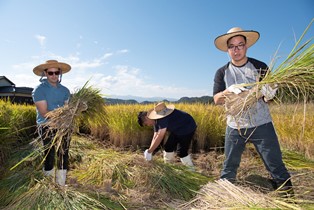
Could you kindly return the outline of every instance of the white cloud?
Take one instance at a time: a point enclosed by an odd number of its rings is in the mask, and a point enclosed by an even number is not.
[[[35,37],[38,41],[41,47],[44,47],[45,45],[46,37],[41,35],[35,35]]]
[[[103,65],[102,61],[98,59],[94,59],[96,60],[88,61],[84,61],[80,62],[80,61],[73,63],[69,62],[71,65],[73,70],[74,69],[79,69],[83,70],[95,68],[99,67]]]
[[[52,53],[48,53],[44,56],[34,56],[33,61],[24,63],[17,64],[12,67],[13,71],[5,75],[14,83],[19,87],[23,86],[30,87],[38,86],[40,77],[33,74],[32,69],[36,66],[48,59],[55,59],[59,61],[68,63],[72,66],[72,70],[63,76],[62,83],[69,88],[71,92],[73,92],[84,85],[88,80],[90,85],[100,89],[103,94],[110,97],[110,95],[129,95],[145,97],[156,97],[179,98],[185,96],[199,96],[208,95],[207,90],[192,90],[182,87],[170,86],[166,86],[158,84],[159,81],[153,80],[140,69],[131,66],[121,65],[109,66],[106,62],[116,55],[122,52],[127,54],[128,50],[118,50],[120,51],[106,53],[99,58],[95,58],[91,60],[81,60],[78,54],[65,57],[59,56]]]
[[[111,57],[112,55],[113,57],[113,53],[105,53],[103,57],[103,59],[107,59]]]
[[[110,97],[110,95],[122,95],[120,96],[129,95],[147,97],[162,97],[179,98],[185,96],[198,96],[207,95],[205,91],[200,90],[200,91],[191,90],[186,88],[171,86],[163,86],[149,82],[149,80],[143,78],[142,74],[140,69],[135,68],[127,66],[114,66],[115,70],[113,74],[109,75],[102,73],[89,74],[85,71],[85,77],[83,78],[73,77],[71,82],[72,84],[76,83],[77,85],[85,83],[90,77],[90,84],[97,88],[101,89],[103,94]]]
[[[116,52],[119,54],[124,54],[129,52],[129,50],[127,49],[123,49]]]

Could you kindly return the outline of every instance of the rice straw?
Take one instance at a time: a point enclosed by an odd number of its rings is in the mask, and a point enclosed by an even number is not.
[[[226,113],[236,117],[240,117],[247,113],[247,112],[262,96],[260,91],[263,85],[267,84],[273,87],[277,86],[280,92],[287,97],[299,101],[310,98],[314,91],[314,60],[313,56],[314,52],[314,44],[312,43],[313,37],[302,44],[301,43],[305,35],[310,28],[314,20],[313,18],[312,20],[299,39],[286,59],[276,68],[274,68],[275,58],[272,63],[269,70],[261,81],[257,78],[258,82],[238,85],[244,87],[252,87],[252,88],[237,95],[233,93],[225,94],[225,105]]]

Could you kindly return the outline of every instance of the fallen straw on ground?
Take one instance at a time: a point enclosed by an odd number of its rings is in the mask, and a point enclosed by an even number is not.
[[[178,209],[242,209],[250,209],[255,208],[262,209],[266,208],[285,209],[300,209],[300,207],[296,205],[287,202],[283,200],[280,200],[276,197],[272,197],[268,195],[255,191],[249,188],[245,188],[240,186],[235,185],[226,180],[217,180],[217,181],[209,183],[202,187],[195,199],[188,202],[179,206]]]

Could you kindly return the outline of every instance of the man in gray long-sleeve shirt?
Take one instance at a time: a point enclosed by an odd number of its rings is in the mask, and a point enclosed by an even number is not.
[[[284,192],[285,195],[292,195],[293,191],[289,173],[286,168],[282,160],[282,156],[277,136],[273,125],[272,120],[268,106],[266,102],[272,99],[275,95],[276,89],[271,89],[270,92],[262,92],[263,97],[259,98],[256,104],[250,108],[247,112],[236,119],[230,115],[227,116],[227,124],[225,136],[225,159],[221,175],[221,179],[225,179],[232,181],[236,181],[237,170],[240,164],[242,154],[248,141],[253,143],[264,163],[266,168],[272,177],[275,184],[275,188]],[[266,64],[258,60],[246,56],[247,49],[255,43],[259,38],[259,33],[256,31],[248,31],[237,27],[231,29],[225,34],[218,36],[215,40],[215,46],[220,50],[228,53],[231,59],[227,64],[217,70],[214,81],[214,87],[213,94],[215,104],[221,105],[225,103],[225,94],[232,92],[238,95],[243,89],[236,84],[249,83],[253,83],[267,72],[268,68]]]

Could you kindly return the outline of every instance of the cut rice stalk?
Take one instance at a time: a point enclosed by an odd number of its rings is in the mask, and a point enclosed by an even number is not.
[[[70,188],[64,188],[60,187],[53,183],[48,179],[44,179],[39,181],[31,188],[26,192],[23,193],[16,199],[4,209],[110,209],[102,203],[82,193],[75,191]]]
[[[104,100],[100,94],[100,90],[92,88],[91,86],[87,86],[87,82],[84,86],[71,96],[69,103],[59,108],[49,112],[47,115],[48,120],[42,124],[43,127],[47,127],[50,132],[56,132],[52,143],[49,147],[55,146],[56,152],[60,149],[62,153],[62,145],[65,141],[69,141],[73,133],[78,127],[80,122],[83,121],[87,124],[91,123],[98,124],[102,124],[104,121],[105,112],[104,107]]]
[[[303,44],[301,44],[302,39],[309,29],[314,20],[314,18],[305,30],[286,59],[276,68],[274,68],[275,58],[273,61],[268,71],[261,81],[257,78],[258,82],[247,84],[241,84],[242,87],[253,87],[249,90],[237,95],[233,93],[227,94],[225,96],[225,108],[227,114],[238,117],[246,113],[251,107],[255,105],[258,99],[262,97],[261,90],[262,86],[267,84],[273,87],[278,87],[279,91],[288,97],[302,102],[310,96],[313,96],[314,90],[314,44],[312,43],[313,37],[312,37]]]
[[[234,185],[227,180],[218,180],[214,182],[210,182],[204,186],[202,188],[198,193],[197,197],[192,201],[186,203],[178,207],[181,209],[253,209],[266,209],[264,208],[280,209],[289,207],[289,209],[301,209],[298,205],[288,203],[284,200],[280,200],[259,192],[255,192],[249,188],[242,188],[244,187]]]

